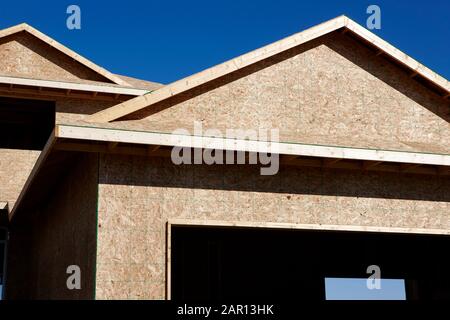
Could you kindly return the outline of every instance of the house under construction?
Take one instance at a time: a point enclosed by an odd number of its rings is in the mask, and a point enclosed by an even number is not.
[[[139,80],[109,72],[26,24],[0,30],[0,267],[4,299],[155,299],[218,300],[246,298],[325,299],[325,278],[367,278],[367,266],[378,265],[383,279],[403,279],[407,299],[450,299],[448,250],[450,243],[450,82],[343,15],[168,85]],[[200,152],[214,148],[249,157],[276,145],[280,168],[274,175],[261,175],[261,164],[175,164],[171,156],[174,146]],[[194,124],[199,122],[204,130],[251,129],[279,129],[279,139],[266,141],[194,134]],[[81,273],[81,289],[67,288],[68,266],[78,266]],[[175,134],[181,127],[192,134]]]

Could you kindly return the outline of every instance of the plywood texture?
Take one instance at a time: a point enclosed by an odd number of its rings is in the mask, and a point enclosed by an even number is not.
[[[8,207],[12,209],[40,153],[40,151],[26,150],[0,149],[0,201],[8,201]]]
[[[444,229],[450,229],[450,179],[446,177],[432,177],[408,174],[369,172],[293,167],[282,167],[277,176],[259,176],[259,168],[250,166],[207,166],[203,165],[175,166],[167,159],[112,155],[102,155],[100,159],[99,176],[99,204],[96,299],[165,299],[165,284],[166,224],[168,219],[177,218],[183,219],[297,223],[302,224],[319,224]]]
[[[397,66],[345,35],[334,33],[265,60],[234,73],[133,114],[109,125],[113,127],[168,132],[181,128],[192,130],[194,120],[202,122],[204,128],[216,128],[223,131],[227,128],[279,128],[281,141],[286,141],[344,146],[362,147],[423,152],[450,153],[450,118],[448,114],[450,102],[429,90]]]
[[[56,124],[86,124],[83,120],[89,115],[117,104],[117,101],[103,100],[98,94],[97,99],[88,99],[59,96],[54,96],[30,94],[24,94],[16,93],[12,90],[5,95],[0,93],[0,96],[5,96],[15,98],[33,99],[55,101],[55,120]]]
[[[56,124],[64,124],[75,123],[82,121],[86,117],[91,114],[109,107],[117,103],[113,101],[91,100],[82,99],[66,98],[57,98],[56,101],[56,113],[55,118]]]
[[[39,40],[30,34],[25,32],[20,32],[0,39],[0,74],[6,76],[12,76],[39,79],[83,82],[83,80],[99,81],[112,83],[105,78],[94,71],[84,66],[80,63],[54,49],[47,44]]]
[[[96,154],[85,154],[78,157],[74,166],[61,181],[51,192],[51,196],[36,207],[35,212],[27,212],[27,216],[33,219],[32,222],[11,225],[11,236],[9,254],[7,299],[94,299],[96,244],[96,221],[98,170],[98,159]],[[81,290],[68,290],[66,284],[67,277],[66,270],[69,265],[78,265],[81,270]]]

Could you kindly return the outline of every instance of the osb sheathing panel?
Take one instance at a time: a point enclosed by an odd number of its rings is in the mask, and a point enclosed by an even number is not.
[[[100,75],[79,63],[31,35],[25,32],[22,32],[0,39],[0,75],[49,80],[74,81],[79,82],[85,80],[111,82]]]
[[[9,209],[12,209],[41,151],[27,150],[0,149],[0,201],[7,201]],[[96,100],[88,100],[65,98],[57,98],[56,100],[49,98],[47,99],[55,101],[56,111],[55,119],[57,124],[62,123],[75,123],[87,115],[103,109],[113,105],[115,102]]]
[[[58,97],[45,95],[23,94],[15,94],[12,92],[6,96],[21,99],[33,99],[53,101],[55,102],[55,120],[56,124],[87,124],[81,120],[89,115],[115,105],[117,101],[107,101],[99,99],[98,100],[74,98],[68,97]]]
[[[166,222],[172,218],[203,220],[216,220],[258,222],[275,222],[309,224],[323,224],[390,227],[450,229],[450,178],[396,173],[366,172],[299,167],[283,167],[276,176],[260,176],[258,167],[244,166],[207,166],[203,165],[173,166],[168,159],[156,159],[127,156],[105,155],[100,157],[99,180],[99,204],[96,299],[165,299],[165,286]]]
[[[82,99],[66,98],[56,98],[56,114],[55,118],[56,124],[75,124],[82,120],[87,116],[94,113],[112,106],[118,103],[113,101],[91,100]]]
[[[9,254],[7,299],[93,299],[94,295],[96,244],[96,220],[98,173],[98,159],[96,154],[86,154],[77,157],[75,164],[61,179],[49,197],[35,211],[26,213],[29,217],[33,217],[34,222],[18,225],[13,223],[11,227],[11,236]],[[66,272],[69,265],[79,265],[81,272],[81,290],[69,290],[66,285],[66,281],[69,276]]]
[[[40,153],[40,151],[26,150],[0,149],[0,201],[8,201],[8,207],[12,209]]]
[[[194,120],[203,122],[203,128],[217,128],[223,131],[227,128],[280,128],[280,141],[287,141],[333,145],[444,153],[450,153],[450,131],[449,102],[421,85],[406,72],[345,35],[331,34],[268,59],[184,94],[152,106],[108,126],[141,130],[170,132],[178,128],[192,129]],[[137,121],[129,120],[144,118]]]

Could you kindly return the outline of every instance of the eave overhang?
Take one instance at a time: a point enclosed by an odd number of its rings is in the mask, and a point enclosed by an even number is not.
[[[19,212],[29,210],[35,205],[34,201],[40,198],[43,193],[51,188],[50,184],[56,180],[52,176],[56,177],[69,167],[68,163],[73,160],[72,154],[83,152],[126,154],[153,157],[170,157],[173,146],[197,149],[211,149],[250,153],[275,153],[279,155],[280,164],[284,166],[299,166],[368,171],[381,171],[405,174],[450,175],[450,154],[441,154],[343,147],[284,142],[231,139],[219,137],[209,137],[156,132],[137,131],[59,124],[55,128],[26,182],[19,197],[9,215],[10,221]]]

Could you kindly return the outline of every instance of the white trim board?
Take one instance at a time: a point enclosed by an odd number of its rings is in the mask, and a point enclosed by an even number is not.
[[[168,226],[176,226],[219,227],[265,228],[270,229],[288,229],[311,230],[338,231],[368,232],[385,233],[413,234],[436,235],[450,235],[450,229],[436,229],[420,228],[398,227],[372,226],[344,225],[312,224],[301,224],[291,223],[269,222],[243,221],[211,220],[187,219],[175,219],[177,218],[167,220]]]
[[[274,153],[286,155],[320,157],[358,160],[375,161],[432,165],[450,166],[450,154],[439,154],[397,151],[334,146],[316,145],[297,143],[273,142],[235,139],[214,137],[193,136],[187,135],[124,130],[66,125],[56,125],[55,134],[57,138],[77,139],[91,141],[99,141],[138,144],[151,145],[172,146],[250,152]]]
[[[18,85],[38,87],[47,88],[67,90],[72,90],[93,92],[102,93],[119,94],[126,95],[139,96],[145,94],[149,92],[148,90],[125,87],[120,87],[104,85],[86,84],[68,82],[45,80],[22,78],[14,77],[0,76],[0,83],[12,85]]]

